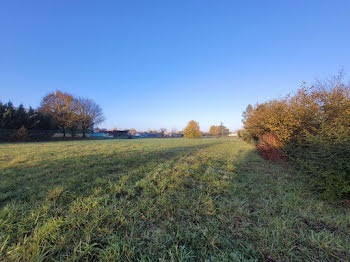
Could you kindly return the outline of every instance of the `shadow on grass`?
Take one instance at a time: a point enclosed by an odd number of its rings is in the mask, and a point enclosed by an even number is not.
[[[145,153],[142,148],[138,150],[120,152],[116,155],[112,153],[106,155],[102,155],[98,153],[80,157],[76,157],[50,161],[43,161],[35,166],[27,166],[15,168],[0,168],[0,207],[11,201],[25,202],[38,201],[43,200],[49,190],[57,186],[62,186],[64,190],[77,197],[88,194],[94,187],[98,186],[99,180],[118,181],[119,178],[140,168],[150,170],[160,164],[165,164],[176,161],[177,159],[186,155],[191,154],[221,142],[216,140],[214,143],[203,144],[191,146],[180,146],[162,149],[163,148],[155,148]]]
[[[168,144],[166,149],[155,143],[152,147],[130,148],[117,154],[103,150],[89,155],[41,162],[35,167],[25,166],[26,162],[13,169],[8,168],[0,170],[1,205],[17,201],[18,209],[26,211],[21,213],[10,205],[2,209],[7,222],[2,224],[3,239],[9,239],[4,254],[17,258],[34,258],[36,254],[44,260],[57,260],[72,257],[76,260],[95,261],[102,258],[113,262],[117,256],[122,261],[158,260],[169,261],[304,261],[326,257],[331,253],[341,258],[347,256],[347,239],[348,218],[341,212],[319,201],[304,196],[304,191],[289,172],[283,166],[262,160],[253,147],[240,143],[224,143],[220,140],[212,140],[204,144],[191,145]],[[67,199],[55,198],[55,192],[60,192],[59,186],[68,194]],[[325,234],[330,244],[328,248],[320,249]]]

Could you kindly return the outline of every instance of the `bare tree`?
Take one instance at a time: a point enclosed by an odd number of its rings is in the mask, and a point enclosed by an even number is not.
[[[95,125],[100,123],[104,121],[104,118],[102,110],[99,105],[96,104],[93,100],[85,98],[77,98],[76,101],[76,112],[78,117],[79,127],[80,125],[82,131],[83,137],[85,137],[88,130]]]

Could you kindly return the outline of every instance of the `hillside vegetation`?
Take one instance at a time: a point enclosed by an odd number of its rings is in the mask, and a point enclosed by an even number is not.
[[[142,140],[113,140],[37,143],[1,144],[0,149],[0,261],[88,261],[264,261],[347,261],[350,257],[350,212],[348,208],[326,202],[311,194],[309,188],[299,180],[295,172],[280,165],[262,159],[251,145],[237,139],[146,139]]]

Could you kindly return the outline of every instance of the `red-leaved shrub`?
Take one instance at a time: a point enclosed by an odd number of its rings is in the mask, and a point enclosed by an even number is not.
[[[278,140],[277,136],[272,133],[268,133],[263,135],[258,139],[257,149],[260,155],[265,159],[276,162],[282,162],[283,160],[283,156],[281,151],[282,143]]]

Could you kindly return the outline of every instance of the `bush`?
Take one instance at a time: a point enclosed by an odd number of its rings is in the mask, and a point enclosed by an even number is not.
[[[10,141],[21,142],[23,142],[27,140],[28,138],[28,133],[25,127],[23,125],[21,128],[14,132],[12,136],[10,137]]]
[[[350,86],[343,83],[342,74],[333,79],[323,82],[318,82],[316,86],[308,87],[302,86],[296,94],[266,102],[247,109],[244,115],[244,130],[239,132],[239,136],[247,141],[258,138],[257,149],[262,156],[266,159],[279,162],[285,159],[297,167],[306,175],[307,179],[314,187],[319,192],[333,198],[350,197],[350,90]]]
[[[248,143],[252,144],[257,142],[257,138],[252,136],[252,134],[248,131],[244,129],[242,129],[237,132],[238,137],[242,139]]]
[[[272,133],[268,133],[261,136],[257,144],[257,149],[259,153],[264,159],[269,160],[275,162],[282,162],[283,160],[282,152],[281,151],[282,143],[278,140],[277,136]]]
[[[300,170],[310,184],[325,197],[334,199],[337,198],[350,198],[350,141],[335,141],[315,136],[313,137],[308,137],[307,141],[303,141],[298,143],[288,144],[285,148],[290,161],[295,166]]]

